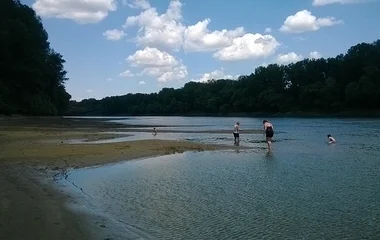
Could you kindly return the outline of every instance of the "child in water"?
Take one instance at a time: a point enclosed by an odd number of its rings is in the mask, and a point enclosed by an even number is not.
[[[336,143],[336,140],[329,134],[327,135],[329,142],[329,144],[334,143]]]
[[[157,135],[157,132],[155,127],[153,127],[153,130],[152,135],[155,136]]]

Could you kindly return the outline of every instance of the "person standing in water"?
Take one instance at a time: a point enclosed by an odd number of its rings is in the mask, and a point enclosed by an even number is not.
[[[330,134],[327,135],[329,142],[329,144],[334,143],[336,143],[335,137],[334,139]]]
[[[272,138],[274,134],[274,130],[273,126],[269,121],[265,120],[263,122],[264,126],[264,130],[266,138],[266,140],[268,147],[268,151],[271,151],[271,148]]]
[[[157,135],[157,132],[155,127],[153,127],[153,130],[152,135],[155,136]]]
[[[233,133],[234,137],[234,141],[235,145],[237,143],[239,143],[239,131],[240,123],[238,122],[234,125],[234,129]]]

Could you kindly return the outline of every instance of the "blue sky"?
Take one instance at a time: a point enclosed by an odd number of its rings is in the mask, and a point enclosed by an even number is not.
[[[372,42],[380,37],[378,26],[380,22],[380,1],[375,0],[214,0],[35,0],[23,0],[22,2],[31,6],[41,17],[52,47],[64,56],[69,79],[65,85],[74,100],[89,98],[96,98],[140,92],[145,93],[156,92],[165,87],[181,87],[188,81],[206,81],[210,79],[231,78],[252,73],[257,66],[273,63],[285,64],[307,58],[331,57],[346,52],[349,47],[360,42]]]

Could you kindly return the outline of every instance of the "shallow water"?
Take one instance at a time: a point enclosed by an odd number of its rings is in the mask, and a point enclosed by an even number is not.
[[[245,145],[255,147],[249,150],[188,153],[132,161],[96,168],[78,169],[70,172],[67,179],[83,189],[87,196],[91,196],[91,208],[101,212],[133,229],[138,229],[144,239],[365,239],[380,239],[380,140],[380,124],[379,120],[353,119],[277,119],[272,121],[276,131],[273,153],[267,155],[262,135],[256,134],[243,136]],[[242,125],[251,128],[260,128],[261,119],[239,119]],[[337,144],[327,145],[326,133],[331,133],[337,140]],[[230,119],[219,118],[212,126],[216,128],[221,121],[231,123]],[[217,138],[206,135],[199,135],[197,140]],[[233,143],[225,136],[225,142]],[[150,119],[142,119],[148,123]]]

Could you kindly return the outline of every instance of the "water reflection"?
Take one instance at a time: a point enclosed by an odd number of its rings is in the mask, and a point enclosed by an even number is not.
[[[273,151],[267,151],[265,154],[265,159],[268,160],[273,160],[274,159],[273,156]]]
[[[75,170],[69,173],[68,180],[73,182],[91,196],[95,208],[106,213],[116,219],[147,233],[157,239],[380,239],[380,205],[377,201],[380,197],[380,184],[378,180],[380,165],[380,142],[369,133],[380,127],[379,122],[366,123],[367,128],[363,129],[361,124],[348,123],[339,125],[340,134],[334,133],[338,142],[334,145],[327,145],[324,132],[333,132],[337,125],[330,120],[307,121],[303,120],[291,122],[286,121],[274,123],[278,129],[283,129],[286,135],[278,134],[269,153],[262,135],[243,136],[240,146],[233,146],[235,150],[214,152],[187,153],[135,161],[99,168]],[[222,142],[232,146],[231,134],[225,135],[172,135],[166,137],[186,138],[194,141],[209,142]],[[254,149],[242,149],[245,145],[253,146]],[[350,132],[358,133],[353,136]],[[164,137],[160,134],[155,137]]]

